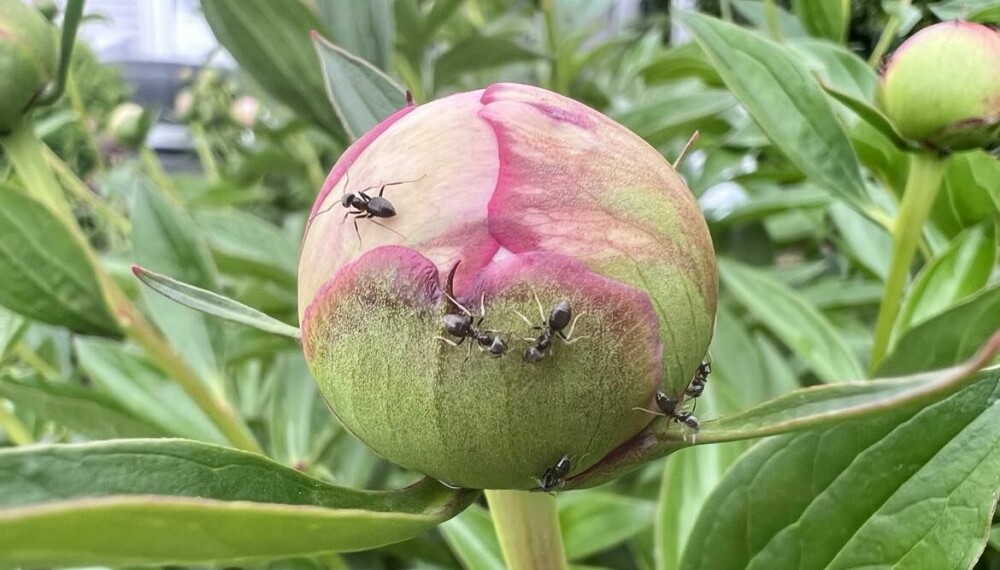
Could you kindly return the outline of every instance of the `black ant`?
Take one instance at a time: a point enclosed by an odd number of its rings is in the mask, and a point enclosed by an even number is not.
[[[524,362],[533,363],[540,361],[551,347],[553,337],[559,337],[566,345],[571,344],[585,337],[572,338],[573,331],[580,314],[573,320],[571,303],[564,299],[557,302],[553,307],[547,319],[538,296],[533,293],[536,302],[542,319],[542,326],[533,325],[530,320],[521,313],[516,312],[526,323],[534,329],[542,331],[537,338],[524,338],[534,343],[526,349],[523,356]],[[568,333],[563,332],[567,325],[571,326]]]
[[[684,393],[691,398],[698,398],[703,394],[708,378],[712,371],[711,364],[711,358],[710,357],[701,363],[695,373],[690,384]]]
[[[442,324],[447,333],[460,339],[457,343],[441,336],[436,338],[456,347],[464,342],[467,338],[472,339],[478,344],[481,350],[485,349],[488,355],[492,357],[501,357],[507,352],[508,347],[501,337],[496,331],[488,330],[483,330],[479,328],[485,317],[484,294],[481,298],[479,319],[474,322],[474,315],[446,292],[446,297],[465,314],[447,314],[442,317]]]
[[[353,193],[346,193],[349,183],[349,169],[345,175],[344,193],[340,202],[341,206],[350,210],[344,215],[344,222],[349,216],[353,216],[353,222],[360,246],[361,240],[358,224],[358,219],[371,219],[373,223],[388,230],[405,239],[402,234],[374,220],[373,218],[380,218],[384,219],[396,216],[396,210],[390,201],[383,196],[386,187],[415,182],[423,178],[382,184],[368,187]],[[318,212],[312,219],[336,207],[336,203]],[[366,191],[379,188],[378,196],[370,196]]]
[[[564,455],[554,465],[546,470],[536,481],[539,490],[549,493],[565,485],[565,479],[569,474],[571,470],[571,462],[568,455]]]
[[[662,413],[655,412],[641,408],[633,408],[635,409],[658,415],[664,416],[673,421],[687,425],[689,428],[696,432],[700,429],[700,424],[698,420],[691,412],[681,409],[682,402],[671,397],[662,391],[657,391],[655,395],[655,403]]]

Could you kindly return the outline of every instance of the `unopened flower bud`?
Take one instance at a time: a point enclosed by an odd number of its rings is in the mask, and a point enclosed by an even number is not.
[[[58,65],[57,36],[54,29],[37,10],[19,0],[0,0],[0,134],[5,134],[15,128],[32,104],[54,78]]]
[[[113,110],[109,118],[107,130],[117,144],[130,148],[137,148],[143,144],[152,124],[151,116],[144,108],[134,103],[129,102],[120,105]]]

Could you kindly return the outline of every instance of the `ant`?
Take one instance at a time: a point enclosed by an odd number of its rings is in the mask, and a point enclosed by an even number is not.
[[[542,318],[542,326],[533,325],[528,318],[519,312],[516,313],[533,329],[542,331],[537,338],[524,338],[534,343],[526,349],[523,356],[525,362],[534,363],[543,359],[546,353],[551,347],[553,337],[559,337],[566,345],[571,344],[586,337],[571,338],[580,314],[573,320],[571,303],[564,299],[557,302],[546,319],[541,303],[536,294],[533,294]],[[568,333],[563,332],[567,325],[571,326]]]
[[[483,330],[479,328],[485,317],[484,294],[481,298],[479,319],[474,323],[474,315],[446,292],[445,296],[457,307],[462,310],[464,314],[447,314],[442,317],[442,323],[448,334],[459,338],[458,343],[443,337],[434,337],[456,347],[468,338],[474,340],[479,346],[481,350],[485,349],[488,355],[495,358],[503,356],[509,349],[497,331]]]
[[[684,393],[691,398],[698,398],[703,394],[708,378],[712,371],[711,364],[711,356],[701,363],[695,373],[690,384]]]
[[[416,179],[382,184],[368,187],[353,193],[346,193],[349,183],[349,169],[345,175],[344,193],[339,204],[348,210],[344,217],[344,222],[349,216],[353,216],[353,222],[360,246],[361,238],[358,223],[358,219],[371,219],[373,223],[405,238],[402,234],[374,220],[375,217],[384,219],[396,216],[396,210],[390,201],[383,196],[386,187],[415,182],[423,178],[424,176]],[[338,205],[334,204],[316,213],[313,218],[329,211]],[[370,196],[367,191],[379,188],[378,196]]]
[[[635,409],[658,415],[664,416],[673,421],[687,425],[689,428],[696,432],[700,429],[700,424],[698,420],[691,412],[680,409],[682,402],[669,396],[664,392],[658,390],[655,395],[655,403],[662,413],[655,412],[641,408],[633,408]]]
[[[536,481],[539,490],[549,493],[565,485],[565,479],[569,474],[571,470],[571,462],[568,455],[564,455],[554,465],[546,470]]]

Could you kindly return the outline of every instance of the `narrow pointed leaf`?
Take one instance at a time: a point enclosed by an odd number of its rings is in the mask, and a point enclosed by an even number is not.
[[[439,88],[448,86],[455,82],[463,73],[483,70],[510,64],[538,60],[542,55],[519,45],[513,41],[505,38],[476,35],[471,35],[457,43],[437,59],[434,70],[435,83]]]
[[[858,162],[847,137],[819,83],[797,58],[785,48],[752,32],[717,19],[690,12],[680,12],[675,16],[692,34],[725,83],[776,146],[804,173],[829,192],[845,199],[863,211],[870,211],[872,206],[862,179]]]
[[[793,0],[793,9],[805,27],[812,35],[838,43],[844,40],[849,22],[851,0]]]
[[[864,377],[862,367],[844,341],[825,317],[796,293],[780,282],[764,273],[751,267],[728,260],[720,260],[719,264],[721,280],[728,291],[782,341],[795,351],[823,380],[833,381]]]
[[[565,488],[587,488],[610,481],[650,461],[691,445],[743,440],[811,429],[825,428],[849,421],[882,415],[911,406],[931,405],[971,385],[988,373],[975,374],[1000,352],[1000,333],[998,333],[971,359],[959,366],[905,377],[825,385],[802,389],[770,401],[737,415],[703,423],[699,432],[692,433],[676,423],[658,417],[650,426],[586,471],[567,480]]]
[[[45,206],[11,188],[0,188],[0,305],[29,318],[50,324],[66,327],[75,332],[115,337],[120,336],[120,329],[105,299],[95,268],[90,265],[89,257],[59,219],[49,212]]]
[[[352,140],[369,131],[384,119],[406,105],[405,91],[383,72],[366,61],[351,54],[321,37],[318,33],[312,33],[312,40],[322,68],[325,89],[330,102]]]
[[[487,510],[474,504],[457,516],[441,525],[440,529],[451,549],[460,560],[466,568],[477,570],[502,570],[506,567],[492,520]]]
[[[831,97],[844,105],[885,136],[899,149],[908,151],[918,148],[914,144],[906,140],[898,132],[887,117],[878,109],[866,102],[852,95],[824,84],[823,88]]]
[[[217,317],[249,326],[267,332],[300,340],[301,334],[298,328],[279,321],[259,311],[216,293],[178,281],[167,276],[134,265],[131,270],[144,284],[163,296],[189,308]]]
[[[364,491],[335,487],[254,454],[182,440],[121,440],[90,444],[33,446],[0,452],[0,565],[33,567],[99,565],[116,566],[247,562],[373,548],[414,537],[460,512],[476,497],[476,492],[450,490],[428,479],[404,489],[393,491]]]
[[[994,367],[977,375],[974,383],[929,406],[918,402],[892,412],[800,434],[771,439],[756,447],[734,466],[701,513],[681,563],[682,570],[733,570],[795,567],[804,570],[863,568],[972,568],[987,540],[1000,482],[1000,417],[1000,368]]]
[[[332,33],[333,40],[349,52],[358,56],[384,70],[388,69],[393,55],[395,28],[392,0],[317,0],[316,5],[318,13]]]

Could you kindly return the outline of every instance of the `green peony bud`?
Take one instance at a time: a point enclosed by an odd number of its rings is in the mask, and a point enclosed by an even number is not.
[[[983,25],[959,21],[935,24],[922,30],[903,43],[893,55],[884,73],[879,102],[902,135],[930,147],[945,150],[961,150],[994,145],[1000,140],[1000,33]]]
[[[38,11],[19,0],[0,0],[0,135],[9,132],[20,122],[21,118],[54,77],[58,66],[58,41],[56,31]]]
[[[318,387],[345,426],[387,459],[455,485],[474,488],[529,489],[565,455],[570,459],[569,476],[585,470],[641,432],[655,418],[649,413],[658,389],[679,400],[706,353],[713,331],[717,294],[714,252],[704,217],[680,177],[655,149],[617,123],[578,102],[536,87],[499,83],[484,90],[453,95],[424,105],[404,107],[345,151],[317,198],[302,244],[298,286],[304,350]],[[344,219],[363,191],[368,198],[383,196],[378,219]]]
[[[152,125],[152,117],[144,108],[134,103],[122,103],[114,109],[109,117],[107,130],[116,143],[124,147],[133,148],[139,147],[143,144]]]

